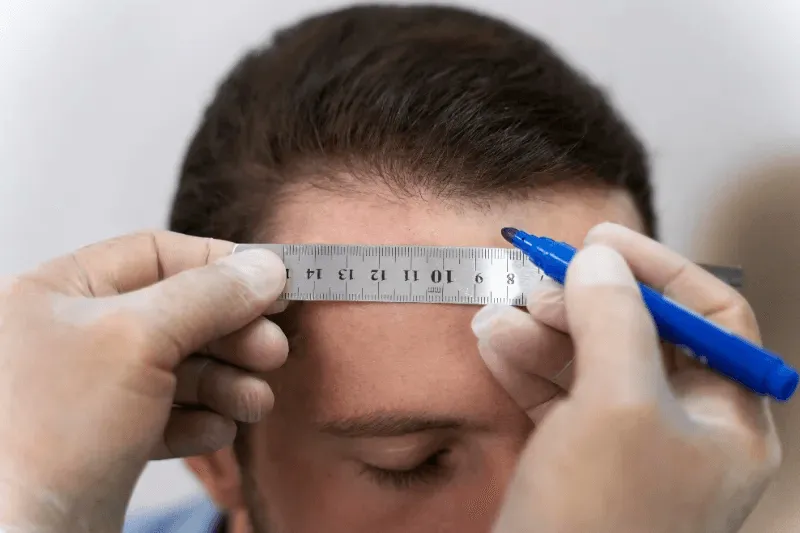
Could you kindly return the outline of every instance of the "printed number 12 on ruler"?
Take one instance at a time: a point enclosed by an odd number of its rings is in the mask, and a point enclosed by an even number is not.
[[[409,246],[317,245],[244,244],[236,247],[235,252],[253,248],[267,248],[281,257],[287,268],[287,284],[281,298],[291,300],[445,303],[482,305],[489,303],[499,303],[511,305],[526,305],[525,295],[544,279],[543,273],[518,250],[508,248]]]

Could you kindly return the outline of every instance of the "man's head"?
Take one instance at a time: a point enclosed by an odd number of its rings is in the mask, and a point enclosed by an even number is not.
[[[399,244],[504,246],[498,229],[513,225],[578,245],[590,227],[608,219],[653,235],[656,229],[646,159],[638,141],[596,88],[565,64],[544,43],[498,20],[452,8],[363,6],[312,18],[277,34],[272,43],[247,55],[219,88],[187,153],[170,222],[173,230],[243,242]],[[278,321],[290,337],[290,356],[284,367],[266,376],[275,393],[275,408],[266,421],[241,432],[235,454],[229,450],[189,461],[217,502],[228,509],[236,524],[250,520],[258,533],[438,531],[487,531],[519,452],[533,424],[492,379],[480,360],[468,323],[477,309],[465,306],[402,304],[309,303],[293,305]],[[542,397],[559,392],[543,380]]]

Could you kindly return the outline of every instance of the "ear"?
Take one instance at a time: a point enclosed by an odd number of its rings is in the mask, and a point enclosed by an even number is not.
[[[232,447],[227,447],[211,454],[186,458],[185,463],[194,472],[218,507],[230,512],[239,509],[244,509],[245,505],[242,489],[239,465]]]

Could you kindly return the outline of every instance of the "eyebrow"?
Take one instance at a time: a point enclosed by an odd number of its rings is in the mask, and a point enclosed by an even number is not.
[[[393,437],[435,430],[468,430],[479,431],[485,429],[485,426],[460,417],[444,416],[415,415],[389,412],[380,412],[367,415],[323,422],[319,424],[319,431],[339,437],[352,438],[377,437]]]

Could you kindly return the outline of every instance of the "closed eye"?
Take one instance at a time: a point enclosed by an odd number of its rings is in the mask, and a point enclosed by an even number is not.
[[[388,469],[365,463],[363,465],[363,472],[371,477],[377,484],[391,487],[399,490],[413,488],[420,485],[428,485],[446,481],[452,472],[452,465],[447,464],[447,459],[451,452],[451,449],[441,449],[428,456],[424,460],[409,468],[399,469]]]

